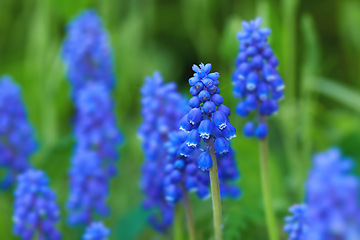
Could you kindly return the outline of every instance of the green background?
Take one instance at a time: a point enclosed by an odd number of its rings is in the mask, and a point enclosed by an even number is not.
[[[58,226],[66,240],[80,239],[83,228],[71,228],[65,224],[66,212],[64,208],[68,190],[67,173],[73,145],[70,121],[74,111],[69,95],[69,84],[65,78],[65,70],[59,54],[67,22],[86,7],[96,9],[102,18],[109,34],[114,54],[117,84],[113,93],[119,125],[125,136],[125,143],[121,148],[122,157],[119,163],[120,174],[113,180],[109,202],[113,214],[103,222],[113,230],[110,239],[171,239],[171,233],[166,236],[157,235],[146,223],[146,214],[140,207],[142,195],[138,187],[140,168],[143,158],[136,132],[141,120],[140,116],[139,91],[145,76],[159,69],[166,81],[177,81],[180,91],[188,94],[187,80],[192,74],[191,67],[193,63],[212,63],[214,71],[220,72],[220,85],[226,104],[234,111],[237,101],[232,96],[231,74],[234,69],[234,61],[238,51],[238,41],[234,35],[241,30],[241,20],[250,20],[260,15],[264,20],[263,26],[272,28],[272,32],[269,41],[280,62],[279,70],[286,84],[285,99],[281,104],[279,113],[270,119],[270,143],[272,183],[275,207],[280,231],[289,205],[302,201],[304,193],[303,185],[311,162],[311,156],[314,152],[326,150],[330,146],[340,146],[345,155],[360,159],[360,26],[360,1],[352,0],[266,0],[260,1],[170,0],[131,0],[103,1],[85,0],[0,0],[0,75],[9,74],[20,84],[31,123],[35,126],[40,148],[30,161],[38,168],[44,169],[51,180],[51,186],[57,193],[62,210],[62,219]],[[238,137],[232,141],[237,154],[237,160],[242,176],[239,184],[243,190],[243,197],[239,200],[227,200],[223,202],[225,239],[240,239],[250,240],[267,239],[262,206],[258,158],[258,142],[254,139],[246,139],[240,132],[245,121],[233,114],[230,120],[238,129]],[[211,199],[203,202],[192,196],[198,239],[210,239],[212,231]],[[0,240],[19,239],[12,235],[11,226],[13,194],[9,191],[0,193]],[[185,228],[183,234],[182,239],[187,239]]]

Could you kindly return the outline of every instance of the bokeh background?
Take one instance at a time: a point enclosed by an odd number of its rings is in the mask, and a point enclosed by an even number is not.
[[[67,227],[65,206],[68,190],[67,173],[73,146],[71,119],[74,113],[60,52],[67,22],[84,9],[92,8],[98,11],[109,33],[114,54],[117,83],[114,93],[118,121],[126,139],[121,149],[120,174],[113,180],[109,202],[113,214],[103,221],[112,231],[110,239],[171,239],[171,235],[162,236],[153,231],[146,223],[147,213],[141,209],[142,195],[138,187],[140,169],[143,159],[140,142],[137,138],[137,128],[142,121],[140,116],[139,91],[145,76],[159,69],[166,81],[176,81],[182,93],[189,95],[187,80],[192,74],[191,67],[193,63],[212,63],[214,71],[220,72],[220,86],[227,105],[234,111],[237,102],[232,95],[231,75],[238,50],[238,41],[234,35],[241,30],[241,21],[261,16],[264,20],[263,26],[273,29],[269,40],[280,63],[279,69],[286,85],[285,100],[281,103],[279,113],[271,118],[269,139],[271,155],[271,169],[274,200],[280,232],[288,206],[303,199],[303,186],[311,161],[312,154],[332,146],[339,146],[345,155],[353,157],[359,164],[360,150],[360,0],[245,0],[241,1],[225,0],[220,1],[210,0],[130,0],[76,0],[0,0],[0,75],[9,74],[20,84],[30,120],[35,127],[40,149],[30,160],[36,167],[45,170],[51,180],[51,187],[57,192],[58,201],[62,208],[62,219],[59,226],[65,240],[79,239],[84,229]],[[240,130],[245,121],[233,114],[230,120],[238,129],[238,137],[233,140],[242,177],[239,183],[243,191],[243,197],[239,200],[227,200],[223,202],[225,239],[240,239],[250,240],[267,239],[262,204],[258,158],[258,144],[256,140],[243,137]],[[202,202],[192,195],[197,230],[201,239],[209,239],[212,232],[211,199]],[[0,194],[0,240],[18,239],[11,233],[13,196],[11,190]],[[184,230],[182,240],[187,238]]]

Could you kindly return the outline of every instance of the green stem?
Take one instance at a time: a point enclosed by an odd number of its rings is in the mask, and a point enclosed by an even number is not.
[[[185,190],[183,191],[184,205],[187,221],[187,226],[189,235],[189,239],[192,240],[196,240],[196,235],[195,230],[192,210],[191,205],[188,194],[189,193]]]
[[[173,239],[176,240],[184,240],[183,231],[183,224],[182,226],[183,220],[182,209],[179,207],[182,207],[178,205],[176,208],[175,217],[175,219],[173,227]]]
[[[261,175],[262,189],[264,202],[264,206],[267,225],[268,229],[269,239],[272,240],[278,240],[279,238],[278,236],[276,220],[273,207],[272,200],[271,192],[270,185],[271,187],[269,170],[268,147],[268,143],[267,138],[263,138],[265,139],[260,140],[260,157]]]
[[[212,139],[211,138],[209,142],[210,146],[210,154],[212,158],[213,164],[213,166],[209,169],[210,175],[211,191],[212,197],[213,215],[215,236],[215,240],[222,240],[222,211],[220,194],[219,183],[218,173],[217,162],[216,156],[214,150],[214,140]]]

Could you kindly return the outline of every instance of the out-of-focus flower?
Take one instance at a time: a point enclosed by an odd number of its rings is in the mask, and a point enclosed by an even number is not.
[[[31,169],[18,176],[18,185],[15,191],[15,198],[13,219],[14,223],[13,229],[15,234],[25,240],[37,239],[48,240],[58,240],[62,238],[56,227],[56,222],[58,222],[60,213],[59,208],[56,202],[56,197],[54,192],[49,187],[49,181],[43,171]]]
[[[247,122],[243,129],[244,135],[247,137],[257,136],[260,140],[267,136],[267,126],[265,121],[266,117],[270,116],[278,111],[278,103],[284,96],[284,84],[282,79],[276,69],[278,65],[278,60],[274,55],[270,46],[267,42],[267,38],[271,32],[269,28],[260,28],[262,21],[261,17],[248,22],[244,21],[242,23],[243,31],[237,34],[240,44],[239,48],[240,52],[235,61],[236,69],[233,74],[232,79],[234,86],[234,96],[241,99],[236,108],[237,114],[242,117],[247,117],[251,112],[255,112],[255,120]],[[257,122],[257,127],[254,121]]]
[[[71,163],[71,168],[69,172],[70,178],[70,182],[69,186],[70,190],[70,195],[67,203],[67,207],[69,211],[69,215],[68,220],[70,225],[82,224],[87,225],[93,220],[96,215],[105,216],[109,215],[109,209],[106,202],[109,192],[109,177],[101,166],[102,162],[97,153],[93,151],[83,151],[79,150],[74,156]]]
[[[313,166],[309,174],[306,184],[306,194],[305,205],[296,205],[289,210],[295,215],[286,219],[287,223],[284,230],[289,233],[289,239],[320,240],[355,240],[360,239],[360,215],[359,192],[360,183],[358,178],[351,173],[353,167],[353,163],[351,159],[342,157],[339,149],[332,148],[324,152],[315,154],[313,158]]]
[[[19,86],[13,82],[9,76],[0,77],[0,168],[5,168],[6,174],[0,183],[0,188],[5,189],[11,186],[16,179],[16,176],[28,169],[31,165],[29,161],[30,156],[34,153],[37,148],[37,144],[33,127],[28,120],[26,111],[21,96],[21,92]]]
[[[117,171],[116,163],[119,158],[119,146],[122,142],[122,135],[117,125],[116,120],[113,101],[109,92],[104,86],[103,84],[97,83],[87,85],[84,89],[80,91],[75,103],[76,110],[74,134],[76,139],[76,148],[83,150],[94,150],[98,155],[102,162],[102,165],[106,170],[110,176],[114,176]]]
[[[110,234],[110,230],[101,222],[94,222],[88,227],[87,227],[86,231],[83,237],[83,240],[106,240],[109,238],[107,238]]]
[[[122,137],[116,123],[113,102],[108,90],[100,83],[90,83],[80,91],[75,103],[76,107],[76,111],[74,132],[76,143],[71,169],[69,173],[70,181],[70,195],[68,200],[69,220],[70,225],[87,224],[91,222],[96,214],[103,216],[108,215],[109,210],[106,204],[106,200],[111,177],[115,176],[117,172],[117,161],[119,157],[118,147],[122,141]]]
[[[186,99],[176,91],[176,85],[173,83],[164,84],[160,73],[156,72],[153,77],[147,77],[141,90],[142,98],[141,102],[142,106],[141,113],[143,117],[143,122],[139,128],[138,134],[142,142],[142,146],[144,153],[145,160],[142,167],[142,174],[140,186],[145,196],[143,203],[144,208],[149,209],[153,211],[149,219],[151,225],[157,230],[164,233],[172,223],[173,219],[173,206],[167,203],[164,192],[164,183],[165,173],[164,169],[167,159],[167,152],[164,144],[168,141],[168,133],[178,129],[180,119],[187,112]]]
[[[200,199],[204,199],[210,196],[209,187],[209,175],[205,172],[199,171],[196,162],[199,152],[187,157],[180,155],[180,147],[186,140],[188,136],[188,133],[181,131],[176,131],[169,134],[169,140],[166,144],[167,152],[168,150],[167,161],[164,166],[165,176],[164,180],[165,190],[164,194],[166,199],[169,203],[173,205],[180,201],[185,191],[192,192],[196,192]]]
[[[240,175],[240,173],[236,164],[235,155],[234,157],[234,152],[230,146],[229,153],[225,154],[216,154],[217,158],[218,168],[219,182],[220,192],[221,198],[233,198],[235,199],[240,197],[242,193],[240,188],[235,184],[238,179],[239,181]]]
[[[210,195],[209,187],[210,181],[208,172],[199,171],[196,162],[200,155],[204,155],[199,149],[195,150],[192,154],[186,157],[180,154],[181,145],[188,140],[188,133],[181,131],[177,131],[169,134],[169,140],[166,145],[168,151],[167,162],[164,171],[166,172],[165,183],[165,193],[166,199],[169,203],[174,204],[181,200],[183,195],[183,191],[196,192],[200,199],[207,199]],[[216,154],[218,166],[219,181],[221,196],[223,198],[229,197],[234,198],[238,198],[241,194],[239,187],[232,183],[237,180],[238,180],[240,175],[234,157],[233,151],[231,148],[228,154]],[[210,158],[209,161],[213,161]]]
[[[289,210],[292,214],[292,216],[287,216],[285,219],[286,225],[285,223],[284,230],[287,234],[288,232],[288,240],[305,240],[309,239],[306,236],[309,228],[306,215],[307,213],[307,208],[305,204],[296,204],[289,208]]]
[[[72,95],[76,97],[78,91],[82,89],[89,82],[101,82],[108,90],[112,89],[115,83],[115,78],[113,66],[113,61],[111,49],[106,31],[104,30],[102,22],[100,18],[94,10],[85,10],[70,22],[67,28],[67,37],[64,42],[62,51],[62,55],[67,67],[67,75],[72,87]]]
[[[360,239],[360,215],[359,192],[359,179],[350,173],[353,167],[352,160],[341,156],[340,150],[336,148],[331,148],[325,152],[316,154],[313,159],[313,165],[306,183],[306,203],[308,207],[307,212],[309,227],[309,234],[308,239],[315,240],[320,240],[324,239],[331,240],[335,240],[339,239],[350,240]]]

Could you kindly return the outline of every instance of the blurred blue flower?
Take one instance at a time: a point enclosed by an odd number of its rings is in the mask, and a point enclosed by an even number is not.
[[[210,142],[214,143],[214,150],[216,154],[223,155],[229,154],[230,148],[229,140],[236,136],[236,129],[229,123],[228,118],[230,114],[229,108],[222,104],[224,100],[220,94],[218,77],[219,79],[219,73],[210,73],[211,68],[211,64],[205,64],[202,63],[198,66],[194,64],[192,68],[195,73],[193,75],[189,80],[190,88],[190,92],[193,96],[189,102],[191,109],[188,114],[183,117],[180,123],[180,129],[186,132],[190,132],[187,137],[187,139],[180,148],[180,154],[185,157],[189,156],[197,149],[203,151],[198,157],[197,163],[199,168],[205,171],[209,170],[213,164],[209,151],[211,146]]]
[[[180,155],[180,146],[187,141],[188,133],[181,131],[176,131],[169,133],[168,142],[164,143],[168,152],[167,157],[167,161],[164,166],[165,176],[164,180],[165,190],[164,194],[166,199],[170,204],[174,205],[181,200],[184,193],[184,191],[192,192],[196,192],[199,198],[204,199],[210,197],[209,184],[209,177],[207,173],[199,170],[196,164],[196,160],[200,152],[187,157]]]
[[[306,235],[309,227],[306,214],[307,214],[307,208],[305,204],[296,204],[289,208],[289,210],[293,215],[285,218],[286,223],[284,227],[284,232],[288,233],[288,240],[306,240],[308,239]]]
[[[4,168],[6,172],[5,176],[0,182],[0,189],[6,189],[14,183],[18,174],[23,172],[28,169],[31,165],[29,161],[30,156],[34,153],[37,148],[37,143],[35,139],[33,126],[29,123],[25,107],[21,97],[21,92],[19,86],[12,81],[11,77],[5,76],[0,78],[0,168]]]
[[[114,105],[109,92],[102,83],[90,83],[79,92],[75,102],[76,110],[74,132],[76,143],[71,169],[69,173],[70,181],[70,194],[67,205],[70,214],[68,219],[70,225],[85,224],[89,224],[93,219],[95,215],[106,216],[109,212],[106,202],[111,177],[115,176],[117,172],[117,161],[119,158],[118,148],[122,141],[122,137],[116,123],[114,109]]]
[[[267,42],[267,38],[271,32],[269,28],[260,28],[262,21],[261,17],[248,22],[244,21],[242,23],[243,31],[237,34],[240,44],[239,48],[240,52],[235,61],[236,69],[233,74],[232,79],[234,86],[234,96],[241,99],[236,108],[237,114],[242,117],[247,117],[251,112],[256,111],[254,119],[246,124],[243,131],[246,137],[251,137],[255,135],[260,139],[266,138],[267,134],[266,117],[276,113],[278,110],[278,103],[284,96],[284,83],[277,70],[278,60],[274,55],[270,46]],[[256,129],[253,121],[258,123]]]
[[[75,102],[76,111],[74,133],[76,141],[76,148],[83,150],[94,150],[103,163],[100,165],[104,167],[110,176],[116,175],[117,169],[116,163],[119,158],[119,147],[123,140],[122,135],[117,125],[114,108],[114,104],[109,91],[105,88],[103,84],[97,83],[89,84],[80,91]]]
[[[240,173],[237,166],[234,154],[234,150],[230,147],[229,146],[229,151],[227,154],[223,154],[217,153],[216,155],[218,166],[219,183],[220,191],[221,198],[231,198],[235,199],[240,197],[242,194],[241,189],[237,186],[236,182],[240,179]]]
[[[313,159],[313,166],[310,171],[308,179],[306,183],[306,203],[308,207],[307,212],[309,226],[309,234],[308,239],[315,240],[325,239],[330,240],[335,240],[340,239],[351,240],[360,239],[360,216],[359,191],[360,183],[358,178],[351,174],[353,167],[353,162],[351,159],[342,157],[340,149],[332,148],[325,152],[316,154]]]
[[[58,240],[62,238],[55,225],[59,220],[60,211],[56,201],[56,197],[54,192],[49,187],[49,181],[43,171],[31,169],[18,176],[18,185],[14,194],[15,198],[13,218],[14,225],[13,230],[15,234],[24,240],[38,239],[47,240]]]
[[[63,43],[62,54],[63,59],[67,67],[67,76],[72,86],[72,95],[77,97],[77,92],[83,88],[88,82],[101,82],[108,90],[112,89],[115,83],[115,77],[114,73],[112,52],[107,34],[104,29],[103,24],[100,18],[94,10],[85,10],[71,21],[67,27],[67,37]]]
[[[85,225],[89,224],[97,215],[103,216],[107,216],[110,211],[106,203],[109,192],[109,176],[102,167],[102,162],[95,151],[86,151],[79,150],[73,157],[71,161],[71,167],[69,171],[70,178],[70,182],[69,186],[70,190],[69,197],[67,203],[67,208],[69,211],[68,221],[70,225],[84,224]]]
[[[295,215],[285,219],[287,223],[283,229],[289,233],[289,239],[320,240],[326,239],[327,240],[355,240],[360,239],[360,213],[359,192],[360,183],[358,178],[351,173],[353,166],[353,162],[351,159],[342,157],[339,148],[332,148],[324,152],[315,154],[313,158],[313,166],[309,174],[306,184],[306,192],[305,205],[296,205],[289,210]]]
[[[165,198],[165,190],[164,185],[165,173],[164,169],[167,159],[167,152],[164,144],[168,141],[168,134],[173,131],[177,130],[181,119],[188,109],[185,98],[176,91],[176,84],[172,83],[164,84],[160,73],[155,72],[153,77],[146,77],[145,82],[141,90],[142,97],[141,102],[142,108],[141,113],[143,118],[143,122],[139,128],[138,135],[141,140],[144,153],[145,160],[142,166],[142,174],[140,187],[145,196],[143,203],[144,208],[153,210],[149,220],[151,225],[158,231],[165,232],[172,223],[173,219],[173,206],[168,203]]]
[[[109,239],[106,237],[109,236],[110,232],[110,230],[101,222],[94,222],[89,226],[88,226],[85,233],[83,237],[83,240],[105,240]]]

